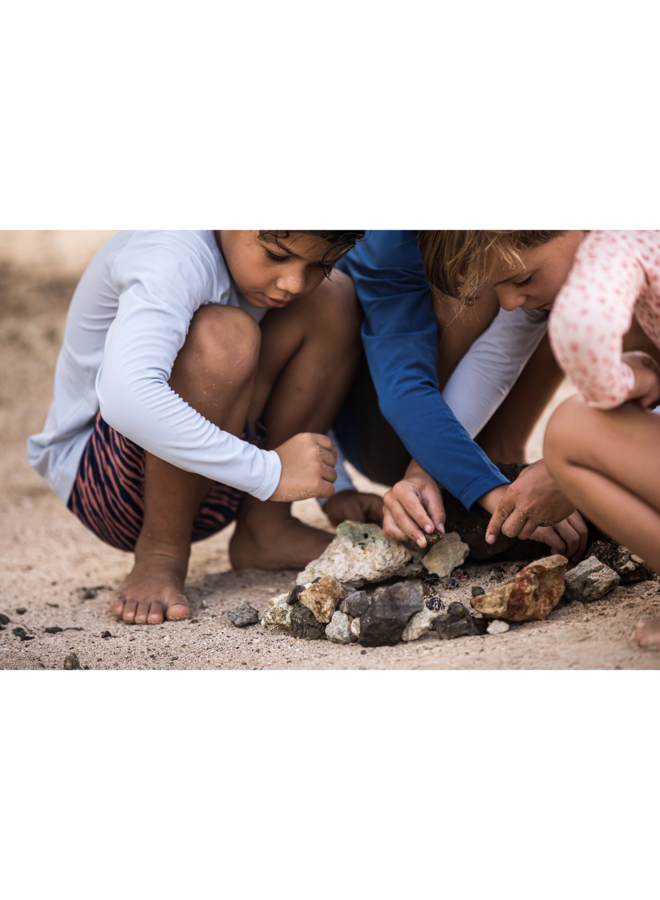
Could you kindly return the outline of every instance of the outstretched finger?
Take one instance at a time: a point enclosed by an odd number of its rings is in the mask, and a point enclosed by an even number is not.
[[[392,490],[393,497],[402,507],[407,515],[412,521],[420,529],[427,534],[433,533],[435,526],[434,522],[430,516],[416,491],[411,487],[404,484],[399,484]],[[423,544],[419,546],[426,546],[425,539]]]
[[[486,531],[486,541],[491,544],[496,541],[500,533],[504,523],[515,509],[515,501],[506,494],[505,494],[500,503],[492,515]]]

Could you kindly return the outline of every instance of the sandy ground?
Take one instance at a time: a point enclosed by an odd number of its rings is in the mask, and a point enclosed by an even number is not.
[[[599,602],[560,605],[545,622],[514,626],[507,634],[440,642],[435,636],[390,648],[363,649],[358,645],[343,647],[325,641],[305,642],[257,625],[242,630],[231,626],[224,613],[247,600],[263,614],[269,598],[293,585],[296,572],[231,571],[227,550],[231,529],[193,547],[188,586],[194,617],[187,622],[133,627],[117,621],[108,608],[110,593],[130,567],[131,557],[105,546],[84,529],[25,462],[25,437],[41,429],[52,395],[52,378],[69,301],[79,275],[95,251],[112,232],[60,232],[0,232],[0,611],[12,620],[0,635],[0,667],[6,669],[61,669],[67,653],[76,652],[84,669],[554,669],[659,669],[660,654],[633,647],[628,638],[637,620],[655,614],[660,607],[657,581],[619,588]],[[299,517],[331,530],[314,500],[295,506]],[[547,412],[529,443],[529,457],[538,459]],[[474,569],[471,584],[488,584],[490,566]],[[21,625],[34,640],[22,641],[11,631]],[[43,630],[53,625],[66,630],[50,635]],[[564,397],[572,390],[567,384],[559,393]],[[454,592],[458,600],[468,588]]]

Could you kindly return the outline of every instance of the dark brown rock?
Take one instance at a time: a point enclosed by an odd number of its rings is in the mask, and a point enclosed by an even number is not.
[[[0,614],[0,624],[4,626],[10,623],[11,620],[10,620],[8,616],[4,614]]]
[[[291,636],[301,639],[308,640],[317,640],[325,637],[325,624],[319,622],[309,608],[297,602],[292,607],[290,618],[290,632]]]
[[[259,614],[257,610],[253,608],[250,604],[246,603],[235,608],[226,613],[227,617],[234,626],[240,628],[255,624],[259,622]]]
[[[80,670],[82,667],[80,663],[79,658],[75,652],[67,655],[64,661],[63,669],[68,670]]]
[[[470,615],[464,616],[459,616],[448,613],[449,614],[439,616],[433,624],[433,626],[440,640],[449,640],[462,637],[482,635],[486,633],[488,622],[484,619],[480,619]]]
[[[612,540],[600,540],[593,543],[587,552],[586,557],[593,555],[602,563],[612,569],[620,576],[621,584],[629,584],[653,579],[655,575],[654,571],[636,555],[626,548]]]

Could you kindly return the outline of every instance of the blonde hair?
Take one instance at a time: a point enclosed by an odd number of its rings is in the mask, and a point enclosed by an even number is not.
[[[565,231],[515,231],[511,230],[475,231],[444,231],[418,231],[418,241],[426,276],[431,286],[467,305],[474,301],[478,290],[501,264],[513,269],[522,264],[519,252],[539,246],[565,234]]]

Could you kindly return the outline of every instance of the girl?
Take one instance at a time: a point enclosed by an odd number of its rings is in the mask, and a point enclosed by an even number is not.
[[[191,615],[183,589],[191,542],[209,536],[238,519],[229,552],[234,567],[301,567],[321,553],[332,537],[290,516],[290,502],[307,497],[330,498],[325,510],[333,523],[344,518],[346,501],[354,518],[356,501],[366,521],[379,515],[377,498],[334,490],[336,451],[327,433],[353,376],[359,353],[359,316],[349,279],[341,275],[328,279],[334,265],[364,233],[352,231],[185,231],[181,232],[120,232],[107,242],[91,262],[74,293],[56,370],[54,397],[43,432],[28,440],[28,460],[75,514],[99,538],[117,548],[135,552],[135,565],[112,599],[111,609],[127,623],[154,624]]]
[[[461,247],[459,265],[448,265],[449,253],[437,266],[428,261],[435,278],[465,299],[493,291],[504,309],[552,310],[549,327],[550,341],[559,364],[581,393],[558,407],[547,428],[544,449],[547,466],[569,502],[578,507],[604,531],[643,558],[656,572],[660,572],[660,473],[655,453],[660,437],[660,417],[650,411],[660,400],[660,231],[569,231],[565,232],[454,232]],[[634,636],[642,647],[660,647],[660,616],[638,624]]]

